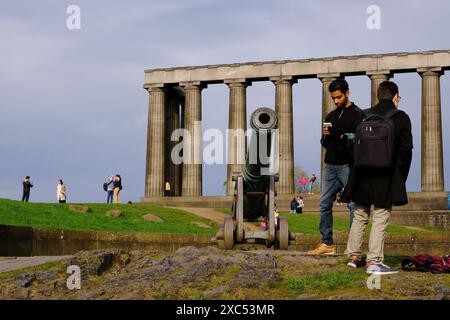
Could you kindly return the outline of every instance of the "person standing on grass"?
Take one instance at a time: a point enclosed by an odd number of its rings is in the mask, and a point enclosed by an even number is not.
[[[108,179],[108,182],[106,182],[107,201],[107,203],[113,203],[114,189],[114,182],[115,176],[111,175]]]
[[[22,202],[29,202],[30,190],[33,186],[32,182],[30,180],[30,176],[26,176],[23,181],[23,189]]]
[[[59,202],[60,203],[66,203],[66,187],[62,180],[60,179],[58,180],[57,189],[57,199]]]
[[[300,180],[301,189],[301,193],[304,194],[306,193],[306,185],[308,182],[307,178],[304,175]]]
[[[336,249],[333,239],[333,204],[339,191],[346,186],[350,170],[350,166],[353,162],[353,156],[348,137],[355,133],[357,125],[364,119],[364,112],[349,100],[350,95],[348,83],[343,79],[338,79],[331,82],[328,88],[331,98],[336,106],[335,109],[326,115],[322,133],[321,144],[326,150],[324,161],[325,163],[321,185],[320,208],[320,222],[319,227],[322,239],[315,249],[307,251],[311,255],[332,255],[336,253]],[[353,214],[353,203],[349,202],[350,218]]]
[[[316,177],[314,173],[310,178],[309,181],[309,193],[307,194],[313,194],[314,192],[313,193],[314,188],[314,184],[316,180]]]
[[[392,165],[385,167],[351,167],[348,183],[343,193],[343,200],[347,202],[351,199],[355,202],[356,208],[353,222],[351,226],[347,245],[348,259],[347,266],[357,269],[361,260],[361,246],[370,215],[372,215],[372,226],[369,238],[369,248],[366,261],[366,272],[370,274],[390,274],[399,272],[383,263],[384,257],[384,242],[387,234],[386,227],[388,226],[393,206],[407,205],[408,201],[406,190],[406,182],[409,172],[412,159],[413,142],[410,117],[403,111],[398,111],[400,97],[397,85],[390,81],[384,81],[379,86],[377,92],[379,103],[369,110],[371,115],[377,115],[389,120],[393,125],[393,140]],[[371,205],[375,206],[371,213]]]
[[[113,187],[114,185],[114,203],[120,203],[120,198],[119,194],[122,189],[122,180],[120,175],[116,174],[114,178]]]

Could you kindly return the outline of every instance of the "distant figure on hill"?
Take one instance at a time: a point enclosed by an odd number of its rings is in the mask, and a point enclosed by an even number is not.
[[[120,198],[119,194],[122,189],[122,180],[120,175],[116,174],[114,178],[113,187],[114,185],[114,203],[120,203]]]
[[[104,186],[104,189],[107,193],[107,203],[113,203],[114,189],[114,180],[115,176],[111,175],[108,179],[108,182],[105,182],[103,188]]]
[[[26,176],[23,181],[23,191],[22,202],[29,202],[30,190],[33,186],[32,182],[30,180],[30,176]]]
[[[314,192],[313,193],[314,188],[314,184],[316,180],[316,177],[314,173],[310,178],[309,181],[309,193],[307,194],[313,194]]]
[[[60,203],[66,203],[66,187],[62,180],[60,179],[58,180],[57,189],[57,199],[59,202]]]

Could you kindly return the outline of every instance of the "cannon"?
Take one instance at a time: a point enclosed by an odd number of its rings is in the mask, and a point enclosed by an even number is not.
[[[245,166],[243,172],[233,172],[232,179],[235,184],[232,205],[232,215],[224,217],[224,223],[219,225],[219,229],[213,241],[222,249],[232,249],[236,243],[263,242],[268,247],[274,247],[278,249],[287,250],[291,238],[289,233],[287,217],[276,217],[275,212],[276,207],[275,200],[276,196],[275,183],[278,179],[278,173],[273,172],[274,160],[277,155],[277,139],[278,119],[274,111],[268,108],[259,108],[251,114],[250,123],[252,133],[248,150],[245,159]],[[255,221],[262,217],[266,219],[266,230],[244,230],[244,221]]]

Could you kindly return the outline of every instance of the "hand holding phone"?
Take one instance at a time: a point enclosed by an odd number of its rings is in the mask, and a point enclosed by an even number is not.
[[[330,135],[331,133],[332,123],[330,122],[324,122],[323,125],[323,135],[326,136]]]

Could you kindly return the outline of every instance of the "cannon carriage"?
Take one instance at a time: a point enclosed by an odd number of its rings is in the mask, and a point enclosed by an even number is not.
[[[243,172],[234,172],[232,178],[235,184],[232,206],[232,215],[224,218],[224,223],[220,225],[215,240],[219,247],[223,249],[232,249],[236,243],[263,242],[266,246],[284,250],[288,249],[290,238],[287,217],[276,217],[275,213],[276,207],[276,196],[275,183],[278,179],[278,173],[276,173],[277,139],[278,120],[274,110],[267,108],[259,108],[252,113],[250,120],[252,134],[245,160],[245,166]],[[257,221],[261,217],[266,219],[266,229],[257,231],[251,230],[244,230],[244,221]],[[270,150],[270,156],[266,153]]]

